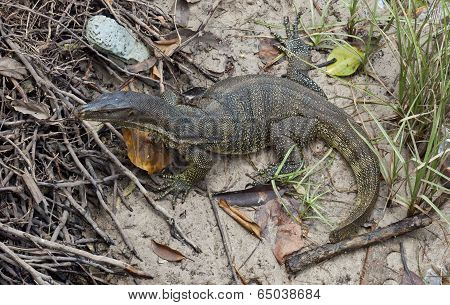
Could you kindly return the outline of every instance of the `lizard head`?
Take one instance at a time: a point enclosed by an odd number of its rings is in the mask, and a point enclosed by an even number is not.
[[[115,123],[124,127],[139,127],[142,129],[153,129],[152,126],[164,127],[164,122],[171,118],[171,113],[174,111],[173,107],[157,96],[153,96],[141,93],[133,92],[119,91],[117,92],[103,94],[95,100],[85,105],[78,107],[75,111],[74,115],[83,120],[105,122]]]

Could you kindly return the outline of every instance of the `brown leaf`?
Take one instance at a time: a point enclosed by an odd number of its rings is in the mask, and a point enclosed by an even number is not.
[[[47,105],[43,104],[28,102],[26,102],[22,100],[15,100],[11,102],[11,106],[17,111],[22,113],[31,115],[37,119],[42,120],[50,118],[50,113],[49,108]]]
[[[155,57],[151,57],[151,58],[135,64],[127,66],[127,70],[130,72],[134,73],[138,73],[143,71],[147,71],[154,66],[157,60]]]
[[[285,257],[299,250],[304,247],[303,231],[301,225],[296,221],[291,218],[277,200],[272,200],[258,209],[255,214],[255,220],[262,230],[262,236],[272,244],[272,250],[277,260],[280,264],[284,261]],[[291,206],[287,206],[291,213],[295,214],[296,213]]]
[[[7,57],[4,57],[0,58],[0,75],[2,75],[20,80],[24,79],[25,78],[23,77],[27,75],[27,71],[26,69],[22,64],[15,60],[11,58]]]
[[[230,216],[248,231],[256,236],[260,239],[261,239],[261,230],[259,226],[252,220],[249,217],[239,210],[229,205],[226,200],[220,199],[218,205]]]
[[[161,75],[160,75],[158,67],[154,66],[153,66],[151,74],[151,77],[156,80],[160,79],[161,77]]]
[[[164,17],[162,16],[156,16],[156,17],[162,25],[166,25],[167,23]]]
[[[155,42],[155,45],[159,52],[155,52],[155,54],[157,58],[161,58],[162,56],[161,52],[165,55],[169,57],[171,56],[180,43],[180,40],[177,38],[169,40],[163,40]]]
[[[450,277],[448,276],[443,276],[442,279],[442,285],[450,285]]]
[[[279,264],[282,264],[287,256],[303,248],[304,243],[301,226],[296,223],[288,223],[279,225],[277,231],[275,244],[273,250],[273,252]]]
[[[239,191],[227,192],[216,194],[213,197],[217,199],[221,199],[225,200],[230,204],[236,206],[244,207],[253,206],[259,206],[263,205],[269,201],[274,199],[277,197],[273,190],[273,187],[270,185],[257,185],[257,186]],[[279,192],[281,196],[286,192],[286,189],[281,189]]]
[[[171,248],[166,245],[164,245],[159,243],[154,240],[152,240],[152,248],[154,253],[159,257],[165,260],[173,262],[177,262],[181,261],[187,257],[178,251]]]
[[[270,62],[276,58],[280,52],[275,46],[277,42],[277,40],[272,38],[264,38],[260,40],[259,49],[258,55],[264,64],[266,64]]]
[[[147,171],[150,174],[161,170],[167,166],[171,161],[171,155],[167,149],[162,145],[152,142],[150,133],[136,129],[123,128],[122,131],[127,149],[129,159],[137,167]]]

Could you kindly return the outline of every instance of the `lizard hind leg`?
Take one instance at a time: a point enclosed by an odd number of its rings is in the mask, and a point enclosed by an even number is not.
[[[317,120],[298,116],[285,119],[279,122],[274,124],[271,128],[270,140],[279,162],[278,164],[272,164],[258,173],[258,177],[253,184],[265,183],[271,180],[278,169],[279,165],[291,148],[292,150],[285,163],[281,171],[282,174],[289,173],[294,171],[303,166],[303,160],[302,149],[316,137],[317,125]]]

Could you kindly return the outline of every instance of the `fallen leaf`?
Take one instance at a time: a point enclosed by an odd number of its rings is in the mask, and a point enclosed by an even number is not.
[[[442,276],[442,285],[450,285],[450,276],[446,275],[447,276]]]
[[[15,100],[11,102],[11,106],[17,111],[21,113],[30,115],[36,118],[36,119],[43,120],[50,118],[50,113],[48,105],[30,102],[25,102],[22,100]]]
[[[38,204],[44,200],[44,196],[42,193],[35,180],[31,175],[31,174],[26,171],[22,176],[22,178],[24,182],[31,194],[36,204]]]
[[[25,79],[23,78],[27,75],[27,71],[26,69],[22,64],[15,60],[11,58],[7,57],[4,57],[0,58],[0,74],[5,76],[7,77],[11,77],[20,80]]]
[[[403,266],[404,270],[401,282],[400,284],[403,285],[425,285],[421,277],[420,277],[415,273],[410,270],[407,265],[403,243],[400,243],[400,251],[401,259]]]
[[[400,276],[396,270],[392,268],[386,268],[386,263],[390,254],[398,250],[397,245],[390,243],[381,243],[376,247],[368,247],[366,251],[366,256],[363,262],[360,274],[360,285],[381,285],[385,284],[390,281],[400,282]]]
[[[127,148],[128,157],[133,164],[139,168],[145,170],[150,174],[154,173],[163,169],[171,162],[171,155],[167,149],[161,144],[155,143],[151,141],[151,136],[149,132],[143,131],[136,129],[123,128],[122,132]]]
[[[191,3],[192,4],[197,3],[201,0],[186,0],[186,2]]]
[[[162,25],[166,25],[167,23],[164,17],[160,15],[156,17],[160,22]]]
[[[157,79],[156,80],[161,78],[161,76],[157,67],[155,66],[153,66],[151,76],[153,79]]]
[[[301,226],[295,223],[285,223],[287,224],[282,224],[277,227],[277,232],[275,240],[275,244],[273,248],[273,253],[279,264],[282,264],[287,256],[299,250],[304,247],[304,242],[302,234],[302,230]]]
[[[185,0],[179,0],[174,2],[174,6],[176,3],[175,12],[175,20],[176,24],[182,27],[187,27],[189,21],[190,15],[189,6],[187,1]]]
[[[427,10],[427,6],[424,6],[417,8],[414,15],[415,18],[419,17],[421,14]]]
[[[259,226],[252,220],[249,217],[239,210],[229,205],[226,200],[220,199],[218,205],[230,216],[248,231],[253,234],[260,239],[261,239],[261,230]]]
[[[154,240],[152,240],[152,248],[154,253],[159,257],[165,260],[173,262],[179,262],[186,258],[182,253],[167,246],[157,242]]]
[[[420,16],[423,12],[427,11],[428,7],[428,2],[424,0],[414,0],[413,3],[413,7],[415,8],[415,12],[413,14],[413,18],[416,18]]]
[[[338,76],[348,76],[352,74],[357,70],[361,63],[365,53],[355,47],[347,45],[344,46],[340,45],[333,49],[326,60],[330,61],[335,58],[337,61],[331,64],[326,67],[326,72],[331,75]]]
[[[247,189],[237,191],[215,194],[213,197],[217,199],[222,199],[232,205],[237,206],[243,207],[254,206],[260,206],[277,197],[273,190],[273,187],[270,185],[257,185],[257,186]],[[286,189],[280,189],[279,192],[281,196],[286,192]]]
[[[160,59],[162,56],[161,52],[165,55],[169,57],[171,56],[180,43],[180,40],[177,38],[169,40],[163,41],[165,40],[155,42],[155,45],[159,52],[155,52],[155,56]]]
[[[288,255],[300,250],[304,247],[304,243],[302,226],[296,221],[293,220],[290,215],[287,214],[281,205],[277,200],[273,200],[257,209],[255,216],[255,220],[262,230],[262,235],[272,246],[272,251],[275,257],[280,264],[283,262]],[[291,211],[291,206],[286,207]],[[295,210],[290,212],[295,213]]]
[[[131,65],[129,65],[126,67],[128,71],[134,73],[138,73],[143,71],[147,71],[154,66],[157,60],[155,57],[152,57],[148,59],[138,63]]]
[[[276,48],[277,40],[272,38],[264,38],[260,40],[259,47],[258,56],[262,61],[265,65],[266,64],[270,62],[280,54],[280,51]]]

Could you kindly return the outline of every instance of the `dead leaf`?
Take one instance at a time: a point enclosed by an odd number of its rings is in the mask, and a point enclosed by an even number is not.
[[[161,75],[160,75],[158,67],[154,66],[153,65],[151,76],[153,79],[157,79],[156,80],[161,78]]]
[[[167,149],[163,145],[152,142],[150,133],[136,129],[123,128],[122,132],[127,148],[128,156],[131,162],[137,167],[147,171],[150,174],[161,170],[167,166],[171,161],[171,155]]]
[[[295,223],[287,223],[278,226],[277,231],[275,244],[273,248],[273,253],[279,264],[282,264],[287,256],[303,248],[304,243],[301,226]]]
[[[26,171],[22,176],[22,178],[24,182],[31,194],[36,204],[38,204],[44,200],[44,196],[36,183],[36,182],[32,176]]]
[[[186,2],[191,3],[192,4],[197,3],[201,0],[186,0]]]
[[[264,38],[260,40],[258,56],[265,65],[269,62],[270,62],[280,54],[280,51],[276,48],[277,40],[272,38]]]
[[[15,60],[11,58],[7,57],[4,57],[0,58],[0,75],[3,75],[7,77],[11,77],[20,80],[25,79],[23,78],[27,75],[27,71],[26,69],[22,64]]]
[[[304,247],[304,242],[302,226],[288,215],[277,200],[272,200],[258,209],[255,214],[255,220],[262,230],[262,235],[272,246],[272,251],[278,262],[281,264],[288,255],[300,250]],[[287,207],[294,215],[296,211],[291,211],[291,207]]]
[[[213,197],[217,199],[222,199],[226,201],[230,204],[236,206],[244,207],[255,206],[260,206],[277,197],[273,190],[273,187],[270,185],[257,185],[257,186],[247,189],[237,191],[215,194]],[[286,189],[281,189],[279,192],[281,196],[286,192]]]
[[[386,263],[390,254],[398,250],[398,248],[395,244],[389,243],[381,243],[376,247],[367,247],[365,260],[364,258],[360,274],[360,278],[359,285],[381,285],[385,284],[390,281],[400,282],[400,277],[397,271],[393,268],[387,268]]]
[[[162,56],[161,52],[168,57],[170,57],[178,46],[179,46],[180,42],[181,41],[177,38],[175,39],[158,41],[154,43],[159,52],[155,52],[155,56],[160,59]]]
[[[159,257],[165,260],[173,262],[179,262],[186,258],[182,253],[167,246],[159,243],[154,240],[152,240],[152,248],[154,253]]]
[[[162,25],[166,25],[167,23],[164,17],[160,15],[156,17]]]
[[[447,276],[442,276],[442,285],[450,285],[450,276],[446,275]]]
[[[138,73],[143,71],[147,71],[154,66],[157,60],[155,57],[152,57],[148,59],[138,63],[131,65],[129,65],[126,67],[128,71],[134,73]]]
[[[50,114],[49,107],[45,104],[40,104],[31,102],[27,102],[27,103],[22,100],[15,100],[11,102],[11,106],[17,111],[21,113],[30,115],[36,118],[36,119],[43,120],[50,118]]]
[[[261,239],[261,230],[259,226],[252,220],[249,217],[239,210],[229,205],[226,200],[220,199],[218,205],[230,216],[248,231],[253,234],[260,239]]]
[[[403,265],[404,271],[400,285],[425,285],[421,277],[420,277],[415,273],[410,270],[407,265],[403,243],[400,243],[400,250],[401,260]]]
[[[187,27],[189,21],[190,15],[189,6],[187,1],[185,0],[179,0],[174,2],[174,6],[176,3],[175,12],[175,20],[176,24],[182,27]]]
[[[326,67],[326,72],[331,75],[338,76],[348,76],[352,74],[357,70],[360,65],[365,54],[362,51],[355,47],[347,45],[339,45],[331,51],[326,61],[331,61],[332,59],[336,59],[336,61]]]

